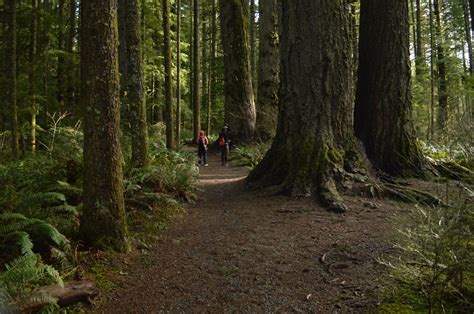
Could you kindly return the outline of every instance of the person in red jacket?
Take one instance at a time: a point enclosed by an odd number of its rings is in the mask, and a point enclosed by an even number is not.
[[[200,165],[202,164],[206,167],[208,166],[207,159],[207,153],[208,139],[205,135],[204,130],[203,132],[201,129],[200,134],[197,140],[198,148],[199,163]]]

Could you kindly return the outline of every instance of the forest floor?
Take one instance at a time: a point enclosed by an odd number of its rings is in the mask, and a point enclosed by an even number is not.
[[[383,286],[386,269],[377,262],[377,258],[394,251],[389,241],[393,234],[389,216],[398,211],[396,203],[388,201],[376,201],[377,208],[367,208],[364,203],[375,201],[357,197],[346,197],[346,203],[351,210],[342,215],[329,212],[310,200],[297,200],[279,196],[270,196],[246,190],[244,181],[249,171],[245,168],[232,166],[222,167],[217,155],[211,154],[209,166],[200,168],[198,201],[188,206],[183,217],[174,221],[148,253],[137,258],[131,263],[125,263],[115,289],[104,296],[99,306],[91,311],[103,313],[188,312],[331,312],[365,312],[375,308],[379,302],[378,289]]]

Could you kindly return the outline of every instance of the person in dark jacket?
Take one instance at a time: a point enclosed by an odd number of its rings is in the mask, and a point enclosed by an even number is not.
[[[226,123],[219,134],[219,146],[221,150],[221,158],[222,166],[224,166],[227,164],[229,151],[230,151],[230,134],[231,130]]]

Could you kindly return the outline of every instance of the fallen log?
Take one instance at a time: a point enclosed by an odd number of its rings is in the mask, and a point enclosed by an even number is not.
[[[71,281],[65,283],[63,287],[57,285],[53,285],[39,288],[34,291],[34,294],[43,295],[47,295],[52,298],[57,300],[57,304],[63,307],[81,301],[91,302],[91,300],[98,296],[99,290],[93,281]],[[47,301],[40,301],[36,300],[34,303],[26,304],[22,307],[22,312],[34,312],[38,311],[43,307],[48,304]]]

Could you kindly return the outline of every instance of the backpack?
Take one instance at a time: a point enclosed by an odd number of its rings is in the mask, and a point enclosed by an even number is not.
[[[225,140],[224,136],[220,136],[219,141],[219,146],[222,147],[225,145]]]
[[[199,146],[201,147],[205,147],[205,139],[203,135],[201,138],[200,136],[199,142]]]

